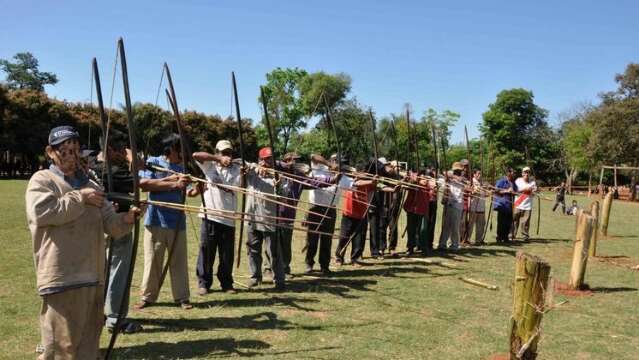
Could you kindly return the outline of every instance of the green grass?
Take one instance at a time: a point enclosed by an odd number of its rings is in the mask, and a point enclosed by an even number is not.
[[[235,295],[223,295],[218,290],[204,297],[195,296],[196,284],[194,270],[190,274],[192,300],[197,308],[187,312],[172,306],[168,281],[162,292],[159,305],[130,315],[143,324],[145,331],[134,335],[123,335],[118,338],[116,354],[118,358],[135,359],[212,358],[242,356],[257,356],[264,358],[315,359],[395,358],[408,359],[484,359],[495,353],[505,353],[508,346],[508,327],[512,301],[510,287],[514,271],[514,254],[520,249],[542,257],[551,264],[553,278],[566,282],[569,270],[575,218],[550,213],[551,202],[542,201],[542,231],[531,243],[496,247],[493,232],[487,236],[490,246],[465,251],[448,259],[458,265],[459,269],[424,264],[412,259],[367,260],[372,265],[357,269],[346,267],[337,270],[335,276],[329,279],[297,277],[290,281],[289,290],[283,293],[273,293],[269,283],[260,291],[242,291]],[[639,346],[637,274],[626,267],[591,259],[588,264],[587,283],[595,290],[593,296],[568,298],[555,294],[554,301],[570,300],[546,314],[542,323],[543,333],[539,349],[541,359],[636,359]],[[24,213],[25,181],[0,181],[0,315],[0,357],[10,359],[33,358],[35,345],[39,342],[38,317],[40,300],[36,293],[31,244]],[[622,256],[611,260],[628,265],[639,264],[638,204],[614,203],[609,228],[610,237],[600,241],[599,255]],[[197,230],[200,221],[195,217],[188,223],[189,267],[193,270],[197,254]],[[300,253],[304,235],[296,232],[293,271],[299,274],[303,269],[303,258]],[[498,285],[499,291],[491,291],[461,282],[458,277],[463,275]],[[143,261],[140,248],[132,291],[132,299],[137,301]],[[241,268],[236,271],[236,281],[247,282],[247,261],[243,256]],[[581,196],[579,203],[584,206],[589,200]],[[109,337],[104,333],[102,343],[105,347]]]

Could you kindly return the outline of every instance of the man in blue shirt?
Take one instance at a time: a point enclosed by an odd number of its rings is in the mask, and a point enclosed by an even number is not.
[[[134,306],[137,310],[144,308],[157,301],[160,288],[161,275],[164,264],[164,254],[167,249],[173,249],[169,265],[172,294],[176,303],[180,304],[183,309],[191,309],[188,276],[185,214],[178,210],[149,205],[145,218],[144,253],[144,270],[141,288],[142,299]],[[140,175],[140,189],[149,192],[149,200],[184,204],[185,189],[191,181],[188,177],[173,175],[159,171],[149,170],[141,170]],[[183,173],[180,137],[176,134],[172,134],[162,141],[164,155],[157,157],[149,157],[146,163]]]
[[[514,181],[514,173],[512,168],[507,168],[505,176],[497,181],[495,187],[496,186],[493,203],[493,209],[497,211],[497,243],[501,243],[510,241],[508,237],[511,229],[513,217],[513,196],[517,191],[517,187]]]

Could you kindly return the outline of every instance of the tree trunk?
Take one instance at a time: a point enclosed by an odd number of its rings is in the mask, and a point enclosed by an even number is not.
[[[613,194],[610,190],[606,195],[604,199],[600,221],[601,225],[600,226],[602,235],[607,237],[608,231],[608,227],[610,215],[611,207],[613,200]]]
[[[593,217],[585,212],[583,212],[578,218],[578,225],[575,237],[573,252],[573,256],[569,282],[569,288],[577,290],[583,287],[586,268],[590,244],[591,234],[593,230]]]
[[[591,184],[592,186],[592,172],[590,171],[587,173],[589,174],[588,185],[588,197],[591,197],[592,191]]]
[[[515,279],[513,287],[513,312],[511,320],[510,347],[510,355],[512,359],[537,359],[537,346],[540,336],[540,324],[543,316],[545,299],[550,271],[550,265],[541,259],[523,252],[518,252],[516,257],[515,274]]]
[[[597,243],[599,230],[600,208],[598,201],[594,201],[591,205],[591,214],[593,218],[593,226],[591,234],[589,249],[589,257],[596,257]]]

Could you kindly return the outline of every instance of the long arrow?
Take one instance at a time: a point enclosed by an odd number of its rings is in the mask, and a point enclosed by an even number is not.
[[[246,175],[243,173],[246,166],[243,135],[242,128],[240,108],[235,75],[232,71],[232,83],[234,98],[237,121],[238,136],[240,147],[240,153],[242,164],[241,187],[246,189]],[[246,194],[242,193],[241,212],[239,238],[237,249],[237,256],[236,267],[239,268],[241,257],[241,252],[244,229],[244,215],[246,207]]]

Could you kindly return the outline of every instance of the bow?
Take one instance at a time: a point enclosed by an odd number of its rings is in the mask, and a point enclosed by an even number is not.
[[[113,192],[112,171],[110,161],[110,156],[108,152],[108,130],[107,117],[104,108],[97,59],[93,57],[92,64],[92,70],[95,83],[102,134],[103,166],[104,164],[101,175],[103,185],[104,183],[104,176],[106,171],[107,181],[107,185],[106,187],[109,194]],[[105,293],[104,297],[106,298],[110,276],[110,272],[112,261],[112,254],[113,242],[111,238],[109,242],[107,258],[105,269]]]
[[[132,111],[129,87],[127,66],[123,38],[118,39],[118,47],[121,64],[121,68],[126,110],[128,135],[129,135],[130,148],[133,158],[131,164],[131,169],[133,180],[133,190],[134,194],[133,201],[133,206],[140,207],[140,196],[137,155],[136,134],[136,130],[135,123]],[[135,265],[139,236],[140,223],[138,217],[136,217],[133,233],[133,243],[130,268],[127,275],[126,290],[125,294],[129,294]],[[127,297],[124,296],[119,306],[118,317],[105,356],[105,360],[109,359],[116,341],[123,318],[126,302],[123,300]]]
[[[538,205],[537,223],[536,228],[536,235],[539,235],[541,216],[541,197],[537,195]],[[530,160],[529,155],[528,148],[526,145],[525,147],[526,165],[530,167],[531,169],[531,174],[532,174],[535,179],[536,177],[532,166],[530,166]]]
[[[242,133],[242,125],[241,120],[239,100],[238,96],[235,75],[232,71],[232,84],[235,103],[236,115],[237,119],[238,135],[240,147],[240,155],[242,162],[241,187],[246,189],[246,177],[244,173],[244,169],[246,165],[244,149],[244,143]],[[246,194],[242,192],[242,200],[241,204],[242,208],[242,213],[240,217],[240,227],[238,247],[237,251],[238,255],[237,258],[236,267],[239,268],[241,256],[241,251],[242,241],[244,229],[244,215],[246,207]]]
[[[163,69],[166,74],[169,87],[169,90],[165,90],[169,104],[174,114],[180,139],[182,164],[184,171],[187,171],[187,159],[190,158],[190,152],[187,151],[187,145],[184,133],[183,124],[181,118],[170,71],[167,63],[164,63]],[[175,249],[180,231],[179,222],[176,220],[176,227],[174,231],[173,241],[170,248],[168,249],[167,260],[162,271],[159,282],[159,288],[161,288],[168,272]],[[181,203],[186,204],[186,189],[182,189],[181,194]]]

